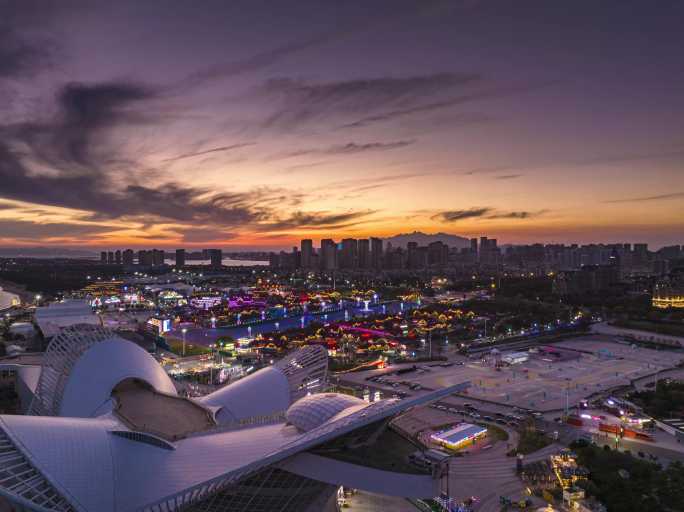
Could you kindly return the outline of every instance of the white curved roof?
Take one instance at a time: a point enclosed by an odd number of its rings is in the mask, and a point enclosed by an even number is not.
[[[214,418],[220,424],[225,424],[256,416],[267,416],[286,411],[290,404],[290,393],[287,377],[275,367],[267,367],[197,400],[204,406],[219,409]]]
[[[284,413],[293,402],[306,394],[311,389],[316,389],[324,384],[327,373],[327,350],[321,346],[311,345],[298,350],[274,365],[260,370],[198,400],[205,407],[219,409],[215,416],[218,423],[223,424],[235,422],[249,418],[271,416]]]
[[[306,432],[318,427],[327,421],[350,407],[355,407],[368,405],[362,400],[353,396],[337,393],[321,393],[302,398],[293,404],[288,410],[286,414],[287,421],[302,431]]]
[[[110,512],[115,511],[115,476],[107,428],[111,426],[112,422],[105,420],[25,416],[1,416],[0,423],[3,430],[15,445],[59,494],[75,507],[63,510],[80,510]]]
[[[130,378],[143,380],[160,392],[174,395],[178,394],[172,381],[158,362],[146,351],[134,343],[114,335],[109,339],[92,346],[78,359],[73,367],[62,396],[59,415],[66,417],[92,417],[103,404],[109,400],[114,387],[123,380]]]

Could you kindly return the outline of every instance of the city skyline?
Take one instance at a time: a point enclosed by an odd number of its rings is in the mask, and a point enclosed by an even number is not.
[[[497,238],[500,244],[644,242],[656,247],[682,243],[684,199],[681,83],[684,76],[680,60],[682,6],[674,3],[579,2],[564,6],[545,3],[444,2],[308,3],[270,6],[265,17],[262,5],[207,3],[202,11],[189,4],[149,2],[142,6],[130,2],[51,5],[2,1],[0,29],[0,114],[0,247],[174,247],[270,250],[295,246],[303,239],[387,237],[413,231]]]

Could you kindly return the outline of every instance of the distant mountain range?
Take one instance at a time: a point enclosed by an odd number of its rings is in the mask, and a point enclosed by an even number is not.
[[[415,242],[420,246],[424,246],[436,241],[440,241],[450,247],[465,248],[470,246],[470,240],[467,238],[455,235],[439,232],[441,233],[429,234],[416,231],[412,233],[400,234],[384,239],[385,244],[391,243],[393,247],[406,247],[409,242]]]

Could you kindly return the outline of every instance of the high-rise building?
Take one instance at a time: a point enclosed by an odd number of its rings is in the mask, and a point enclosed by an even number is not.
[[[122,262],[124,266],[128,266],[133,265],[134,261],[134,253],[131,249],[127,249],[123,251],[122,256]]]
[[[417,269],[415,268],[420,268],[419,256],[418,251],[418,243],[414,241],[407,243],[407,264],[408,268]]]
[[[109,251],[107,254],[107,263],[110,264],[114,264],[114,253],[113,251]]]
[[[118,266],[119,265],[122,263],[122,255],[121,250],[116,250],[115,253],[115,262]]]
[[[350,238],[342,239],[339,257],[339,267],[345,269],[355,269],[358,265],[358,244],[356,239]]]
[[[382,269],[383,265],[383,243],[382,239],[374,237],[370,239],[372,268],[378,270]]]
[[[177,249],[175,253],[175,263],[176,267],[184,267],[185,265],[186,256],[185,249]]]
[[[107,262],[107,253],[106,251],[102,251],[100,254],[100,261],[102,264],[106,264]]]
[[[371,263],[370,244],[368,239],[359,239],[358,242],[358,267],[362,269],[367,269],[371,267]]]
[[[471,253],[476,255],[478,252],[478,242],[477,238],[471,238],[470,241],[470,249]]]
[[[312,268],[313,244],[312,239],[302,239],[301,242],[301,267],[307,270]]]
[[[145,266],[153,266],[153,255],[152,251],[144,250],[138,250],[138,265]]]
[[[335,242],[331,239],[322,239],[321,242],[321,268],[324,270],[335,270],[337,267],[337,246]]]
[[[222,249],[208,249],[207,251],[208,259],[209,257],[211,267],[216,268],[220,268],[222,265]]]
[[[160,266],[164,264],[165,256],[165,254],[163,250],[152,249],[152,255],[153,265],[156,266]]]
[[[436,241],[429,244],[427,248],[428,256],[428,264],[442,267],[447,265],[448,261],[448,246],[440,241]]]

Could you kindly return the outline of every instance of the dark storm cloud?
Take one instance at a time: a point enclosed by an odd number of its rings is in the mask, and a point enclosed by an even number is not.
[[[355,34],[371,31],[380,31],[384,28],[389,29],[397,23],[402,23],[406,22],[415,23],[416,17],[429,18],[435,16],[442,15],[447,4],[451,10],[453,3],[441,2],[410,2],[405,4],[393,2],[391,8],[380,7],[376,12],[365,15],[363,19],[356,19],[342,23],[336,19],[337,24],[335,29],[328,30],[309,37],[287,42],[283,44],[238,60],[218,64],[204,68],[191,74],[170,88],[172,92],[179,92],[192,88],[204,86],[216,81],[257,71],[268,67],[290,56],[313,49],[319,49],[329,44]],[[435,6],[442,6],[440,10],[435,10]]]
[[[47,66],[51,60],[50,53],[47,46],[43,45],[36,41],[29,41],[20,36],[15,30],[6,23],[0,22],[0,79],[7,78],[23,77],[32,74],[43,66]]]
[[[0,237],[23,239],[50,238],[67,238],[87,236],[100,235],[119,230],[117,227],[98,224],[54,223],[40,223],[10,219],[0,219]]]
[[[637,197],[618,199],[603,201],[606,203],[619,203],[642,202],[646,202],[667,200],[684,198],[684,192],[677,192],[671,193],[658,195]]]
[[[389,107],[406,108],[427,97],[444,94],[456,87],[468,86],[481,80],[480,75],[461,73],[439,73],[404,77],[386,77],[314,83],[288,78],[272,79],[257,90],[258,94],[278,101],[279,110],[262,122],[262,129],[275,127],[288,128],[335,114],[358,114]]]
[[[415,140],[399,140],[401,141],[384,142],[358,143],[352,142],[340,145],[334,145],[324,148],[318,148],[302,149],[280,154],[273,155],[269,160],[278,160],[301,156],[318,155],[346,155],[362,153],[372,151],[385,151],[402,148],[415,143]]]
[[[163,160],[163,162],[168,162],[177,161],[181,160],[214,153],[222,153],[229,152],[234,150],[256,145],[256,142],[248,142],[244,143],[241,143],[218,147],[208,149],[200,151],[186,153],[173,157]]]
[[[537,211],[514,211],[510,212],[498,213],[493,214],[486,217],[488,219],[527,219],[537,217],[548,213],[548,210],[539,210]]]
[[[80,173],[91,173],[102,171],[105,162],[112,157],[112,150],[107,143],[106,136],[110,130],[121,126],[147,122],[146,116],[133,108],[136,104],[155,98],[155,91],[140,84],[120,82],[93,85],[74,83],[68,84],[61,89],[57,97],[59,112],[56,118],[46,123],[27,123],[5,127],[0,132],[26,144],[36,158],[58,170],[71,174]]]
[[[381,122],[385,122],[413,115],[443,110],[481,100],[507,97],[513,95],[522,94],[554,85],[557,82],[546,82],[546,83],[506,87],[502,87],[494,90],[475,92],[420,105],[397,109],[369,116],[363,117],[353,122],[342,125],[340,128],[357,128],[364,127]],[[481,114],[475,114],[473,120],[476,122],[479,116],[483,120],[492,120],[488,117]]]
[[[473,208],[465,210],[454,210],[441,212],[431,217],[434,220],[441,220],[447,222],[454,222],[467,219],[480,218],[485,216],[492,211],[492,208],[486,207],[481,208]]]
[[[296,106],[327,105],[341,106],[352,111],[372,107],[379,107],[389,102],[404,101],[433,94],[454,87],[473,83],[481,80],[480,75],[461,73],[439,73],[427,75],[418,75],[406,77],[386,77],[367,79],[346,80],[333,82],[313,83],[287,78],[270,79],[263,87],[263,93],[281,95],[289,103]]]
[[[131,108],[156,98],[156,92],[148,87],[132,83],[114,82],[94,85],[68,84],[58,94],[59,115],[50,122],[0,126],[0,197],[34,203],[96,212],[97,218],[115,218],[127,216],[152,216],[184,222],[218,222],[232,225],[257,221],[265,214],[253,205],[265,194],[244,194],[216,193],[211,190],[173,183],[160,183],[152,187],[138,184],[115,167],[126,161],[119,158],[119,148],[108,140],[109,132],[123,126],[129,126],[151,121],[142,108]],[[32,162],[52,170],[47,174],[38,174],[32,168]],[[131,173],[141,171],[133,160]]]
[[[334,229],[344,227],[348,227],[357,224],[367,217],[377,212],[369,210],[367,210],[369,211],[356,211],[341,213],[319,212],[296,212],[287,218],[261,224],[260,227],[264,230],[277,230],[299,228],[323,228]]]
[[[521,219],[519,220],[534,218],[549,212],[548,210],[528,211],[522,211],[500,212],[493,208],[489,207],[477,207],[464,210],[457,210],[440,212],[430,217],[434,220],[440,220],[444,222],[456,222],[469,219],[483,219],[487,220],[500,219]]]
[[[244,194],[214,194],[207,190],[171,183],[162,184],[153,188],[139,185],[129,185],[119,188],[113,186],[106,175],[92,174],[70,175],[35,175],[24,166],[19,156],[0,142],[0,182],[4,183],[0,191],[0,197],[33,203],[96,212],[93,218],[103,219],[136,216],[151,216],[185,222],[219,222],[231,225],[256,221],[262,215],[252,207],[251,196]]]

